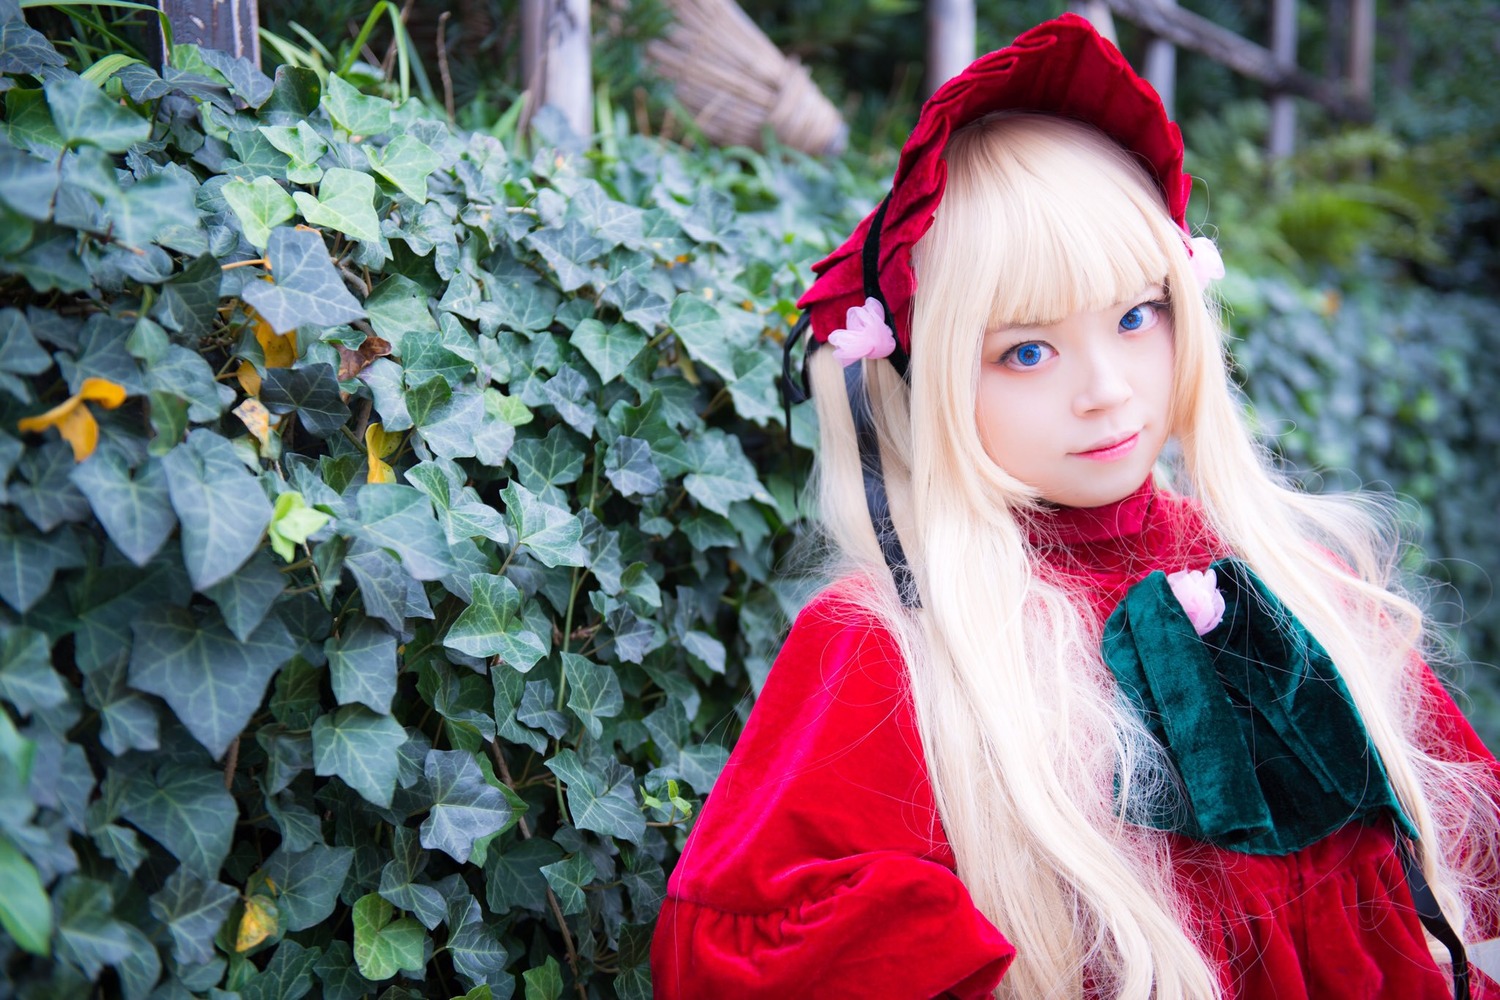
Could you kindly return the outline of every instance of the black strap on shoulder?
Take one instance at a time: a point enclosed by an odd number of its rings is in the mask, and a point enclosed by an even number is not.
[[[868,512],[885,561],[891,574],[903,607],[915,609],[921,606],[915,580],[890,515],[877,436],[864,387],[861,363],[845,367],[845,383],[856,432]]]
[[[1470,1000],[1470,972],[1465,948],[1462,941],[1444,915],[1418,861],[1416,850],[1410,839],[1404,836],[1399,839],[1398,850],[1408,884],[1418,916],[1425,929],[1448,949],[1451,959],[1455,1000]]]
[[[888,193],[875,212],[862,249],[862,264],[864,292],[867,297],[872,297],[879,301],[892,331],[897,331],[897,319],[893,314],[881,288],[879,276],[880,239],[884,220],[892,196]],[[908,378],[908,356],[897,336],[895,349],[887,358],[904,380]]]

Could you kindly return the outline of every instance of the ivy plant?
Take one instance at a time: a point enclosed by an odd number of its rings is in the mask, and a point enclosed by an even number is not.
[[[416,997],[649,997],[649,932],[690,819],[726,760],[729,726],[767,670],[794,597],[772,572],[786,545],[808,427],[785,428],[772,379],[803,266],[849,225],[846,175],[794,158],[682,152],[613,129],[606,149],[586,150],[543,113],[533,146],[454,130],[414,102],[396,103],[305,67],[274,70],[182,45],[159,70],[122,56],[77,73],[10,0],[0,0],[0,928],[0,992],[30,997]]]

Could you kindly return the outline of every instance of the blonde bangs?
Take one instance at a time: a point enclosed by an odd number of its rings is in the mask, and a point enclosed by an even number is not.
[[[961,264],[989,286],[972,289],[975,295],[991,304],[986,326],[1050,324],[1078,311],[1091,311],[1124,301],[1153,285],[1165,285],[1169,267],[1162,227],[1173,228],[1161,196],[1142,167],[1103,134],[1078,124],[1047,116],[1010,114],[983,119],[955,134],[948,148],[949,181],[928,243],[935,253],[962,253]]]

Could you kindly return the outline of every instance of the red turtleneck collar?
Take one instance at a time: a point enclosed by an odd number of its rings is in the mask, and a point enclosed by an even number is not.
[[[1029,519],[1028,534],[1033,546],[1062,545],[1066,546],[1128,538],[1140,534],[1146,526],[1148,517],[1159,495],[1154,479],[1148,478],[1140,487],[1120,500],[1098,507],[1085,508],[1050,506]]]

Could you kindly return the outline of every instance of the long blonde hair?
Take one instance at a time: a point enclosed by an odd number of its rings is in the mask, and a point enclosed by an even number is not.
[[[1420,833],[1421,863],[1458,929],[1496,876],[1496,818],[1481,811],[1482,769],[1439,761],[1416,743],[1424,616],[1396,587],[1396,538],[1378,504],[1368,497],[1303,495],[1280,480],[1245,426],[1216,319],[1156,185],[1125,151],[1089,127],[1045,115],[1005,114],[969,125],[949,142],[947,189],[931,230],[917,246],[910,385],[884,361],[865,362],[863,374],[896,525],[920,590],[921,610],[902,608],[866,514],[854,431],[839,366],[828,350],[813,355],[810,372],[822,432],[816,477],[823,525],[836,557],[829,573],[862,581],[856,596],[884,621],[903,650],[942,828],[973,901],[1017,947],[1018,956],[996,996],[1028,998],[1099,995],[1166,999],[1219,997],[1220,987],[1175,890],[1165,834],[1126,823],[1117,803],[1140,796],[1171,797],[1178,785],[1160,747],[1119,699],[1099,655],[1097,627],[1078,599],[1048,579],[1017,520],[1038,498],[987,458],[975,425],[975,402],[982,331],[1001,323],[1045,323],[1104,306],[1164,280],[1176,325],[1172,427],[1181,452],[1173,485],[1199,500],[1211,533],[1248,564],[1322,642],[1341,672],[1400,800]]]

